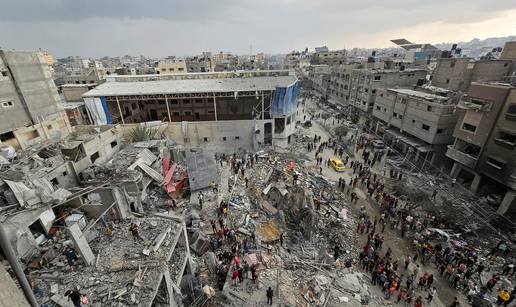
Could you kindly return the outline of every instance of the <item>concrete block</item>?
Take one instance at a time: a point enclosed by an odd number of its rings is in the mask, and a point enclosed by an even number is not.
[[[75,247],[81,256],[84,262],[88,265],[92,265],[95,261],[95,257],[89,245],[78,224],[79,223],[75,223],[66,229],[67,230],[74,243]]]

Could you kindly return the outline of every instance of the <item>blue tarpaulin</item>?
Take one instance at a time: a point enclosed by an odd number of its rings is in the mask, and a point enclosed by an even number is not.
[[[107,124],[111,124],[111,119],[109,111],[107,106],[106,97],[102,96],[100,98],[105,115]]]
[[[287,87],[276,87],[271,107],[271,117],[286,116],[290,114],[295,112],[297,108],[297,99],[299,92],[299,85],[297,81],[291,85]]]

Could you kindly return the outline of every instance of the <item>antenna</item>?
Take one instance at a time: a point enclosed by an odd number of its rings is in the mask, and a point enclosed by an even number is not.
[[[253,53],[252,52],[252,42],[250,45],[250,55],[251,57]]]

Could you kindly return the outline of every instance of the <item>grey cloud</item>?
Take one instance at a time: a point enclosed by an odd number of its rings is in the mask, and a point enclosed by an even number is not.
[[[92,56],[131,54],[142,54],[154,56],[195,54],[204,51],[216,51],[220,50],[247,53],[251,43],[254,49],[271,53],[283,52],[328,43],[333,48],[351,47],[354,43],[348,39],[360,37],[362,42],[367,42],[368,38],[387,30],[406,29],[419,25],[437,21],[448,24],[461,25],[493,18],[505,10],[516,9],[515,0],[434,0],[430,1],[412,0],[392,0],[388,1],[368,0],[353,1],[343,0],[264,0],[258,1],[240,0],[84,0],[0,0],[0,28],[9,29],[0,33],[0,42],[4,48],[30,49],[41,48],[48,49],[57,56],[73,55]]]

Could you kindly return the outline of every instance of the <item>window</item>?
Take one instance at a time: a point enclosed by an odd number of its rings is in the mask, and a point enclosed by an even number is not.
[[[379,76],[374,76],[374,80],[377,81],[381,80],[381,76],[377,75]]]
[[[204,137],[203,140],[203,142],[209,142],[209,138],[208,137]]]
[[[451,61],[450,63],[450,67],[454,67],[455,65],[455,61]]]
[[[422,124],[422,129],[428,131],[430,130],[430,126],[426,125],[427,124]]]
[[[427,111],[432,112],[432,108],[433,110],[432,106],[427,106]]]
[[[91,162],[94,163],[99,157],[99,153],[97,152],[96,152],[90,156]]]
[[[376,110],[379,110],[380,112],[381,108],[380,106],[376,106]]]
[[[227,137],[222,137],[222,141],[227,141]]]
[[[486,165],[487,164],[499,170],[502,170],[504,167],[506,163],[496,158],[492,157],[488,157],[486,161]]]
[[[399,115],[398,116],[399,119],[403,119],[403,117],[401,114]]]
[[[446,130],[442,128],[438,128],[437,130],[437,134],[441,134],[445,133]]]
[[[14,133],[11,131],[8,132],[0,134],[0,141],[5,141],[15,138]]]
[[[68,175],[67,171],[63,171],[62,174],[62,176],[67,176]]]
[[[498,132],[498,136],[495,140],[495,142],[501,145],[504,145],[508,147],[513,148],[516,143],[516,134],[511,133],[504,131],[500,131]]]
[[[241,138],[238,136],[233,137],[236,139],[234,140],[239,140]]]
[[[117,146],[118,144],[116,140],[110,143],[111,148],[113,148]]]
[[[178,105],[179,104],[179,100],[172,100],[171,103],[173,105]]]
[[[136,109],[136,104],[134,103],[131,104],[132,109]]]
[[[189,143],[190,142],[189,138],[184,138],[184,143]]]
[[[203,103],[203,100],[201,99],[195,99],[195,103]]]
[[[2,102],[1,105],[4,108],[9,108],[13,106],[13,102],[11,101],[4,101],[6,102]]]
[[[2,71],[1,74],[3,77],[7,77],[7,71]]]
[[[412,122],[413,123],[417,122],[413,119]]]
[[[397,117],[399,115],[395,112],[393,112],[393,117]]]
[[[506,63],[505,62],[504,67],[507,67],[508,65],[508,63]]]
[[[169,71],[174,71],[174,68],[170,68]]]
[[[376,94],[376,89],[373,89],[371,93],[374,94]]]
[[[446,84],[449,84],[450,83],[450,79],[446,79]]]
[[[191,112],[187,111],[185,111],[185,115],[187,116],[191,116]]]
[[[474,125],[469,124],[465,122],[464,122],[462,126],[462,130],[464,130],[470,132],[475,133],[477,127]]]
[[[506,119],[512,120],[516,120],[516,104],[510,104],[508,108],[506,114]]]

